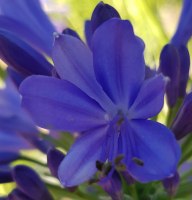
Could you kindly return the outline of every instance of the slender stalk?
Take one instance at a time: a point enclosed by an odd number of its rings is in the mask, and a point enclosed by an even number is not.
[[[132,185],[131,187],[130,185],[130,192],[133,199],[134,200],[139,200],[135,186],[136,185]]]
[[[38,164],[42,166],[47,167],[47,164],[43,163],[28,157],[22,155],[21,157],[20,155],[20,159],[27,161],[28,161]]]

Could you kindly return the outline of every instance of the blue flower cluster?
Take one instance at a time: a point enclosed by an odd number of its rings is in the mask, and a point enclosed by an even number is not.
[[[20,151],[28,149],[38,149],[47,155],[47,165],[52,175],[59,180],[61,185],[69,191],[78,193],[78,185],[88,181],[89,184],[96,183],[115,200],[122,200],[124,196],[122,185],[122,178],[132,188],[136,181],[142,183],[161,180],[169,196],[175,196],[180,180],[177,168],[181,157],[181,149],[177,140],[181,139],[192,131],[192,93],[187,94],[186,89],[189,76],[190,56],[186,45],[192,34],[192,0],[184,0],[183,8],[177,30],[170,43],[164,46],[161,53],[159,68],[157,72],[146,66],[143,53],[145,48],[143,40],[134,34],[134,29],[130,21],[121,19],[120,14],[111,6],[102,2],[95,7],[90,21],[85,21],[85,29],[86,43],[84,43],[75,31],[67,28],[61,34],[57,32],[42,9],[39,0],[0,0],[0,57],[8,66],[7,71],[6,88],[0,91],[0,183],[15,182],[17,186],[5,199],[10,200],[54,200],[54,192],[51,194],[37,173],[28,166],[22,165],[10,166],[11,162],[21,159],[28,159],[21,155]],[[72,145],[66,155],[57,149],[57,138],[50,136],[49,141],[41,138],[42,134],[37,126],[52,131],[78,133],[78,137]],[[165,92],[169,109],[167,124],[162,124],[153,119],[159,114],[163,107]],[[52,57],[53,65],[47,60],[45,56]],[[136,199],[134,192],[132,198]]]

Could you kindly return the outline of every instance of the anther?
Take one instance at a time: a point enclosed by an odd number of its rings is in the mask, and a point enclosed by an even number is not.
[[[134,157],[132,159],[133,163],[134,161],[137,165],[141,166],[144,166],[144,163],[141,159]]]
[[[122,163],[121,162],[118,166],[117,170],[118,168],[118,172],[119,170],[121,172],[126,170],[127,168],[126,164]]]
[[[114,164],[117,165],[122,161],[120,160],[122,160],[126,157],[124,155],[120,154],[116,156],[114,160]]]
[[[104,166],[103,171],[103,175],[106,177],[109,173],[113,167],[113,163],[111,162],[109,162]]]
[[[96,163],[96,168],[100,171],[104,170],[103,169],[104,163],[97,160]]]
[[[91,184],[100,182],[100,179],[98,178],[90,178],[92,179],[88,180],[88,184],[91,185]]]

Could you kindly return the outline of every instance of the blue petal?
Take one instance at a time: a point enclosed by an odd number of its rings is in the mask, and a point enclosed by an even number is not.
[[[60,35],[56,33],[55,36],[55,42],[53,48],[53,60],[56,69],[61,78],[67,80],[72,83],[78,87],[88,95],[92,98],[96,100],[107,112],[111,113],[116,112],[114,105],[108,97],[103,91],[101,87],[96,80],[93,67],[92,53],[86,45],[79,40],[74,37],[67,35]]]
[[[13,178],[15,181],[19,189],[28,196],[33,199],[38,200],[46,199],[47,200],[53,200],[53,199],[51,195],[47,189],[44,183],[36,172],[30,168],[26,166],[22,165],[18,165],[14,167],[12,171]]]
[[[145,81],[141,87],[140,91],[134,103],[128,111],[128,117],[131,119],[147,119],[152,117],[158,114],[161,110],[163,106],[164,102],[164,97],[166,82],[167,79],[161,75],[158,75],[158,76],[151,78]]]
[[[41,76],[31,76],[22,83],[20,87],[20,92],[23,97],[22,100],[22,105],[29,113],[37,125],[44,128],[57,130],[74,132],[75,131],[85,131],[96,127],[102,125],[106,124],[105,115],[105,111],[99,106],[97,102],[92,99],[74,85],[67,81],[51,77]]]
[[[146,120],[131,120],[130,123],[134,136],[136,153],[131,156],[141,159],[144,163],[144,166],[139,166],[133,162],[129,163],[128,168],[130,175],[137,180],[144,183],[147,182],[166,178],[175,173],[177,166],[177,164],[181,156],[181,150],[172,132],[168,128],[161,124],[157,122]]]
[[[28,196],[22,192],[18,189],[17,188],[13,190],[8,196],[6,200],[34,200],[32,199]]]
[[[51,51],[53,42],[53,38],[52,36],[55,29],[49,20],[47,16],[43,11],[40,4],[39,0],[27,0],[29,1],[23,0],[0,0],[1,15],[7,17],[6,21],[7,20],[6,24],[0,25],[0,27],[5,28],[10,31],[16,33],[20,37],[21,37],[25,39],[32,44],[36,46],[44,52],[49,55],[51,55]],[[31,32],[30,36],[27,34]],[[23,34],[22,30],[24,30]]]
[[[15,133],[11,132],[6,132],[0,131],[0,150],[3,151],[15,151],[28,149],[32,149],[32,147],[28,142],[21,138]]]
[[[86,20],[85,23],[85,27],[84,32],[86,40],[86,42],[87,46],[91,49],[92,38],[91,25],[91,21],[90,20]]]
[[[69,28],[67,28],[63,30],[62,33],[63,34],[70,35],[77,38],[77,39],[81,40],[80,35],[79,37],[78,33],[73,30]]]
[[[26,77],[35,74],[39,74],[44,75],[51,76],[52,66],[45,58],[29,45],[15,35],[11,33],[4,30],[0,30],[0,58],[11,68],[20,74]]]
[[[144,79],[145,71],[145,66],[143,54],[144,44],[142,40],[134,35],[133,28],[130,22],[126,20],[122,20],[114,18],[109,20],[100,26],[95,32],[93,36],[92,43],[93,58],[95,74],[98,81],[101,85],[103,89],[107,94],[120,109],[126,109],[130,107],[133,103],[140,89],[142,83]]]
[[[4,165],[8,164],[13,161],[17,160],[21,157],[20,156],[18,152],[11,151],[9,150],[5,151],[1,151],[0,149],[0,165]]]
[[[104,127],[101,127],[86,133],[76,140],[70,149],[68,153],[62,162],[59,167],[58,176],[59,174],[60,181],[63,186],[73,186],[78,185],[90,179],[97,171],[96,165],[96,161],[100,159],[102,148],[103,142],[106,135],[107,130],[107,126],[102,126]]]
[[[4,166],[0,166],[0,184],[5,183],[13,182],[13,180],[10,167],[9,167],[5,165],[6,166],[2,165]]]
[[[156,69],[151,69],[150,67],[146,66],[145,67],[145,76],[144,80],[146,80],[153,77],[157,74]]]

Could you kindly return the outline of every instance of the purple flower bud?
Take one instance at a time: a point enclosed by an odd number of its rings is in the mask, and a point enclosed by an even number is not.
[[[0,151],[0,165],[10,164],[9,163],[16,160],[20,158],[20,156],[18,152],[6,151]]]
[[[56,149],[50,149],[47,155],[47,163],[50,170],[53,175],[54,176],[58,179],[59,179],[58,176],[58,168],[62,160],[64,159],[65,155],[60,151]]]
[[[112,198],[114,200],[123,200],[123,192],[121,180],[119,173],[115,170],[114,171],[110,179],[105,183],[104,184],[100,184],[104,191],[109,194]]]
[[[0,166],[0,185],[2,183],[6,183],[13,182],[13,180],[10,167],[8,166]]]
[[[80,40],[81,40],[80,36],[73,30],[69,28],[67,28],[63,30],[62,34],[70,35],[71,36],[75,37]]]
[[[146,80],[153,77],[157,74],[156,69],[151,69],[150,67],[146,66],[145,67],[145,76],[144,80]]]
[[[50,170],[53,176],[54,176],[58,179],[59,179],[58,174],[58,168],[60,164],[65,157],[65,155],[60,151],[56,149],[50,149],[47,155],[47,163]],[[77,186],[73,186],[75,187],[66,187],[66,190],[67,188],[70,192],[74,192],[77,188]]]
[[[135,183],[135,179],[130,175],[128,171],[122,171],[121,173],[124,179],[129,186],[133,185]]]
[[[15,189],[8,195],[7,200],[34,200],[32,199],[28,196],[22,192],[18,189]]]
[[[180,64],[179,55],[176,47],[172,44],[169,44],[165,45],[161,53],[160,57],[160,61],[159,72],[161,72],[164,76],[168,76],[170,79],[171,80],[167,83],[166,90],[168,104],[170,107],[174,107],[176,105],[178,96],[179,84],[180,68]]]
[[[192,34],[192,1],[190,0],[184,0],[180,18],[179,21],[177,29],[171,41],[178,49],[180,46],[181,45],[186,45],[188,42]]]
[[[51,76],[52,65],[40,54],[34,49],[25,42],[12,33],[9,32],[4,30],[0,30],[0,58],[11,68],[17,72],[25,77],[35,74],[36,75],[42,75]]]
[[[120,16],[116,9],[111,6],[107,4],[104,4],[102,0],[95,8],[92,14],[91,20],[91,24],[92,34],[94,34],[95,30],[102,24],[108,20],[112,18],[120,18]]]
[[[189,76],[190,60],[190,56],[187,48],[185,48],[187,47],[183,45],[178,49],[180,60],[180,72],[179,89],[179,97],[184,98],[186,94],[186,88]]]
[[[21,83],[25,78],[25,77],[13,70],[9,67],[8,66],[7,71],[8,75],[13,83],[18,90],[19,88],[19,87]]]
[[[178,174],[177,170],[173,176],[162,180],[163,185],[166,190],[168,194],[168,196],[175,196],[180,182],[179,172]]]
[[[13,168],[12,173],[13,178],[17,185],[20,190],[31,198],[37,200],[42,200],[44,199],[49,200],[53,200],[53,199],[42,180],[41,180],[39,176],[35,171],[28,167],[23,165],[18,165]]]
[[[91,21],[90,20],[86,20],[85,23],[85,27],[84,32],[86,40],[86,42],[87,46],[91,49],[92,34],[91,25]]]
[[[181,139],[192,131],[192,92],[188,94],[184,100],[177,114],[170,127],[170,128],[175,135],[175,137],[178,141],[179,140]]]

